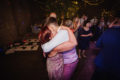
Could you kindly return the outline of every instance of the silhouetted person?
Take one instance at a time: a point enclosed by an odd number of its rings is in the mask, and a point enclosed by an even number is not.
[[[111,28],[107,29],[101,36],[98,40],[96,44],[97,47],[101,49],[99,54],[98,55],[95,60],[96,68],[95,72],[93,76],[92,80],[120,80],[120,15],[119,18],[116,22],[115,21]]]

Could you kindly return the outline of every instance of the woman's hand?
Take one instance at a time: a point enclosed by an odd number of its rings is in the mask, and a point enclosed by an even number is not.
[[[91,33],[89,33],[88,36],[93,36],[93,34]]]
[[[93,34],[91,33],[87,34],[83,34],[79,36],[86,37],[93,36]]]
[[[48,55],[48,57],[52,57],[56,55],[58,53],[54,48]]]
[[[46,55],[43,51],[43,57],[46,58]]]

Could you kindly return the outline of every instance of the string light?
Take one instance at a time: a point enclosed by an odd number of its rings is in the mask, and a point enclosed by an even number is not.
[[[91,0],[83,0],[84,2],[90,5],[94,6],[99,5],[99,4],[104,2],[104,0],[93,0],[95,1]]]

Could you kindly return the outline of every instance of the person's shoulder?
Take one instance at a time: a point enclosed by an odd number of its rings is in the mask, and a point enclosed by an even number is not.
[[[117,30],[118,29],[112,28],[108,28],[110,29],[106,29],[103,33],[103,35],[110,35],[113,34],[111,35],[116,34]]]
[[[68,31],[66,30],[61,30],[63,29],[59,30],[58,34],[59,33],[66,33]]]
[[[105,32],[109,32],[113,31],[113,28],[109,28],[104,31]]]
[[[64,35],[68,34],[68,31],[66,30],[61,30],[63,29],[59,30],[57,34],[60,35]]]
[[[59,32],[66,32],[68,30],[64,30],[63,29],[59,30]]]
[[[118,30],[115,28],[109,28],[104,31],[106,32],[113,32]]]

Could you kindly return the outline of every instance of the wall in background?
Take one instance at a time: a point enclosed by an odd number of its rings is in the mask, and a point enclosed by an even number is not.
[[[29,0],[1,0],[0,3],[0,48],[1,46],[3,47],[9,44],[10,43],[12,43],[16,41],[22,40],[23,36],[27,33],[29,29],[27,28],[30,28],[31,20],[30,10],[29,7],[29,3],[27,1]]]

